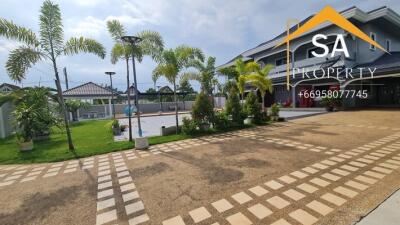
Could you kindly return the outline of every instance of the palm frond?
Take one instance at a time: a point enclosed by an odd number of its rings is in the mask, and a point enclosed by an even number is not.
[[[245,64],[245,71],[249,73],[256,72],[260,70],[260,65],[256,62],[249,62]]]
[[[25,77],[26,71],[34,64],[41,60],[44,55],[38,50],[30,47],[28,46],[21,46],[11,51],[8,59],[6,63],[6,69],[8,73],[10,78],[15,81],[21,82]]]
[[[22,27],[19,26],[10,21],[0,18],[0,36],[3,36],[9,39],[20,41],[26,44],[27,45],[29,45],[37,47],[39,44],[39,42],[35,34],[32,30]]]
[[[58,5],[53,3],[49,0],[45,0],[41,6],[40,15],[40,42],[42,47],[46,52],[50,53],[54,51],[55,54],[58,55],[63,51],[64,47],[63,26],[62,24],[61,13]]]
[[[193,80],[201,82],[202,80],[201,74],[200,74],[196,72],[185,72],[181,75],[180,79],[183,80]]]
[[[271,64],[268,64],[264,66],[261,70],[262,71],[260,71],[263,76],[268,76],[269,72],[275,67]]]
[[[147,55],[157,62],[160,62],[161,58],[161,56],[164,46],[164,42],[162,37],[159,33],[155,31],[146,30],[137,34],[136,36],[141,38],[142,40],[139,44],[139,48],[141,51],[139,55],[139,53],[135,54],[139,61],[142,61],[138,59],[142,59],[143,55]]]
[[[64,54],[69,55],[73,54],[77,54],[81,52],[88,53],[92,53],[98,56],[103,59],[105,59],[104,58],[106,54],[105,49],[102,44],[93,39],[83,38],[85,37],[80,37],[78,38],[72,38],[66,42],[64,50]]]
[[[121,42],[121,37],[126,35],[125,29],[121,23],[117,20],[111,20],[107,21],[107,28],[111,36],[114,40],[116,42]]]
[[[163,76],[169,81],[167,82],[173,83],[175,82],[178,76],[178,72],[177,68],[170,64],[159,64],[153,71],[153,75],[156,76]]]
[[[238,74],[238,75],[242,75],[245,74],[246,70],[245,69],[245,64],[241,58],[240,58],[236,60],[235,63],[235,69]]]

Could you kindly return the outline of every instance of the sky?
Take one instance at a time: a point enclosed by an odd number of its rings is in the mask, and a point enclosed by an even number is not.
[[[82,36],[95,39],[104,45],[107,51],[107,57],[102,59],[90,54],[80,54],[72,56],[63,56],[58,59],[59,70],[62,74],[62,68],[67,67],[70,88],[90,81],[100,84],[109,84],[109,79],[103,72],[108,71],[116,71],[113,82],[119,90],[126,90],[126,71],[124,62],[119,62],[114,65],[110,62],[109,52],[114,44],[106,28],[106,21],[117,18],[126,28],[129,34],[133,35],[144,30],[154,30],[161,34],[165,43],[165,48],[173,48],[182,44],[201,48],[206,56],[214,56],[218,65],[225,63],[242,52],[274,37],[284,31],[287,19],[303,19],[312,14],[316,13],[327,5],[332,5],[338,12],[355,5],[366,12],[382,6],[388,6],[400,14],[400,0],[341,0],[331,1],[321,0],[317,1],[313,0],[177,0],[52,0],[60,6],[63,21],[65,41],[72,37]],[[0,17],[38,32],[39,26],[39,12],[42,0],[1,0]],[[54,86],[54,75],[50,62],[46,61],[33,66],[28,72],[21,86]],[[143,91],[154,86],[150,76],[156,65],[149,57],[145,57],[143,61],[136,65],[139,90]],[[14,83],[8,76],[5,67],[9,51],[19,46],[20,43],[8,40],[0,36],[0,82]],[[157,84],[163,86],[168,84],[165,79],[160,79]],[[200,86],[197,82],[191,82],[196,90]],[[61,85],[65,90],[65,81]]]

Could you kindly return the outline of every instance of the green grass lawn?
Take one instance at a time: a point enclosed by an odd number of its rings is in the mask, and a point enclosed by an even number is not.
[[[94,121],[89,121],[74,123],[71,128],[73,141],[75,146],[75,153],[71,152],[68,148],[66,134],[55,128],[48,140],[38,141],[34,141],[34,150],[27,152],[21,152],[18,145],[15,137],[11,137],[4,139],[0,139],[0,164],[34,163],[55,162],[84,157],[133,148],[134,144],[127,141],[117,142],[113,142],[113,135],[111,129],[112,120],[92,120]],[[216,131],[211,131],[204,134],[194,136],[182,134],[177,134],[165,136],[161,136],[149,137],[149,144],[151,145],[197,137],[210,134],[221,133]],[[247,126],[239,128],[234,128],[229,130],[235,130],[250,127],[252,126]]]

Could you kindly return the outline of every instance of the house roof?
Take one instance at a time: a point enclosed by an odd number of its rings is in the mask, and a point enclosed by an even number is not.
[[[16,89],[20,89],[20,87],[19,86],[7,83],[2,83],[4,84],[0,84],[0,88],[7,86],[12,89],[15,90]]]
[[[131,96],[135,95],[135,88],[133,83],[129,88],[130,92],[130,94]],[[138,89],[137,91],[139,95],[141,93]],[[129,91],[125,91],[125,94],[129,93],[127,92]]]
[[[64,91],[63,95],[67,97],[111,97],[113,92],[109,89],[101,86],[92,82],[87,82],[89,83],[86,83]]]
[[[160,88],[159,91],[161,93],[171,93],[174,91],[168,86],[164,86]]]

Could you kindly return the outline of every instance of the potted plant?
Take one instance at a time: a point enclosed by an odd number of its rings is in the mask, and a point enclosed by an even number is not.
[[[112,123],[112,130],[114,135],[120,135],[121,133],[121,128],[118,120],[114,119]]]
[[[271,111],[270,113],[270,117],[272,121],[278,121],[279,117],[280,108],[279,107],[276,103],[272,105],[270,111]]]
[[[35,117],[37,114],[34,107],[30,106],[25,103],[20,103],[17,107],[13,113],[17,129],[17,138],[20,148],[21,151],[28,151],[33,150],[34,147],[33,142],[33,125]]]
[[[326,98],[322,98],[321,102],[325,107],[328,112],[332,112],[333,111],[339,107],[340,107],[341,101],[341,99],[340,98],[330,97],[324,97]]]

